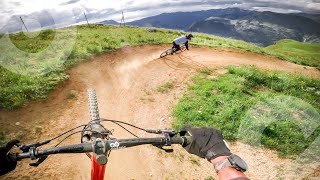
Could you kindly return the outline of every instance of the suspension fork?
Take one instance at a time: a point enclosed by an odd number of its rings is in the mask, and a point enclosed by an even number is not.
[[[103,125],[101,124],[100,123],[100,119],[97,98],[94,89],[89,89],[88,92],[88,98],[90,117],[91,122],[89,126],[85,128],[85,129],[82,135],[82,141],[80,142],[93,142],[93,153],[87,153],[87,157],[91,158],[91,179],[94,180],[103,180],[104,178],[105,170],[105,166],[107,162],[107,154],[110,153],[106,151],[106,145],[103,141],[103,139],[108,139],[111,133],[109,130],[105,129]]]

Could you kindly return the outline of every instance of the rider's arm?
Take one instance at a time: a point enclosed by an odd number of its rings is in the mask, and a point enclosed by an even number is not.
[[[237,178],[242,180],[246,180],[248,179],[245,174],[231,167],[227,167],[222,169],[217,172],[219,179],[220,180],[224,180],[235,179]],[[228,156],[220,156],[210,161],[213,165],[228,158]]]
[[[190,133],[193,140],[192,143],[184,147],[189,153],[196,155],[202,158],[206,158],[208,161],[214,165],[219,162],[218,167],[223,161],[227,160],[231,153],[225,142],[221,133],[219,130],[211,128],[194,128],[186,125],[183,129],[187,130]],[[220,180],[235,179],[243,180],[247,179],[244,173],[238,170],[233,167],[228,166],[224,166],[220,168],[217,172]]]
[[[189,50],[188,42],[188,40],[185,44],[187,50]]]

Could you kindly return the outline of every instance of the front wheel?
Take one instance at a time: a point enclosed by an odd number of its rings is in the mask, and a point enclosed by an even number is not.
[[[90,121],[94,121],[95,120],[99,121],[100,119],[98,105],[96,94],[94,89],[89,89],[88,92],[88,99],[89,107],[90,117]]]
[[[160,57],[161,58],[165,57],[165,56],[173,54],[173,51],[174,50],[170,49],[166,51],[161,54]]]

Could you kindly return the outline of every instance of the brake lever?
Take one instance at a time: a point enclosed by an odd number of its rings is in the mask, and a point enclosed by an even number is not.
[[[167,153],[171,153],[175,150],[171,149],[166,149],[160,146],[153,145],[156,147],[160,149],[165,151]]]
[[[48,155],[44,155],[40,156],[40,157],[37,162],[33,163],[31,163],[28,165],[35,167],[39,166],[39,165],[45,161],[47,159]]]
[[[163,150],[167,153],[172,153],[174,151],[171,147],[171,149],[166,149],[162,147],[167,146],[171,146],[171,140],[170,142],[171,137],[175,136],[177,134],[176,131],[172,130],[156,130],[154,131],[161,132],[166,132],[164,133],[160,133],[164,135],[165,139],[165,141],[166,141],[164,146],[158,146],[156,145],[154,146],[162,150]]]
[[[171,146],[171,144],[170,139],[175,136],[179,134],[181,136],[185,136],[187,134],[191,135],[190,134],[188,131],[184,130],[178,131],[180,132],[173,130],[167,129],[163,130],[157,129],[159,130],[146,130],[146,132],[154,134],[163,134],[165,138],[165,142],[166,141],[164,146],[160,146],[154,145],[156,147],[162,150],[163,150],[168,153],[171,153],[175,150],[171,149],[166,149],[162,147],[166,146]]]
[[[164,130],[158,129],[156,130],[146,130],[146,132],[153,134],[165,134],[163,135],[167,134],[171,137],[175,136],[176,135],[180,133],[174,130],[166,129]]]
[[[47,141],[43,141],[29,144],[25,145],[20,145],[19,148],[20,150],[24,152],[24,153],[29,152],[30,148],[36,148],[49,143],[52,141],[50,140],[45,140]]]
[[[170,137],[173,137],[179,134],[181,136],[187,136],[185,135],[191,136],[191,134],[186,130],[182,130],[178,131],[167,129],[163,130],[157,129],[159,130],[146,130],[146,132],[154,134],[169,134]]]

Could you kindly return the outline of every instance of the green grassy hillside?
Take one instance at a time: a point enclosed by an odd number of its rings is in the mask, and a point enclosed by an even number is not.
[[[229,140],[238,140],[239,138],[249,144],[259,144],[259,130],[263,130],[261,138],[261,144],[269,148],[277,150],[280,156],[287,157],[294,157],[304,151],[320,134],[319,120],[320,108],[320,80],[317,80],[295,75],[278,72],[260,70],[255,67],[244,67],[240,68],[230,67],[227,74],[221,75],[217,78],[210,78],[209,73],[200,73],[193,78],[193,84],[188,87],[188,91],[180,100],[178,104],[174,109],[173,113],[176,118],[173,126],[177,128],[187,124],[200,127],[204,126],[221,129],[225,138]],[[308,131],[310,131],[309,137],[304,135]],[[242,122],[242,131],[238,131]],[[269,124],[268,123],[271,119],[273,122]],[[314,149],[318,149],[316,153],[320,153],[318,148]]]
[[[68,32],[75,27],[64,28],[59,30],[46,30],[39,32],[11,34],[3,36],[8,36],[8,42],[1,40],[0,47],[0,64],[4,64],[20,67],[19,71],[25,72],[25,74],[38,74],[35,76],[27,76],[8,71],[6,68],[0,68],[0,108],[11,109],[19,107],[27,101],[42,98],[46,98],[48,93],[60,82],[65,80],[69,77],[64,73],[65,69],[73,66],[86,59],[95,55],[116,50],[125,46],[134,46],[146,44],[156,44],[171,43],[173,39],[185,33],[171,30],[157,29],[150,31],[144,28],[132,27],[122,27],[102,25],[91,25],[90,27],[82,25],[76,27],[76,41],[70,56],[67,50],[59,50],[52,48],[53,39],[56,46],[62,46],[73,40],[72,37],[68,36]],[[313,66],[320,67],[319,63],[315,60],[319,55],[313,52],[318,50],[318,46],[312,49],[305,48],[305,56],[296,56],[298,51],[289,52],[278,51],[273,48],[263,48],[245,42],[202,34],[195,34],[196,38],[190,43],[195,45],[213,47],[221,47],[234,48],[257,53],[274,56],[289,61]],[[19,48],[22,52],[16,53],[8,43],[13,43],[15,47]],[[42,55],[36,54],[48,49],[49,51]],[[68,57],[66,61],[60,62],[64,57]],[[299,45],[304,47],[304,44]]]
[[[266,50],[271,51],[283,57],[286,57],[286,59],[292,62],[299,64],[317,67],[319,68],[320,66],[320,44],[308,44],[299,42],[292,40],[287,40],[282,40],[278,42],[274,45],[267,47]]]

